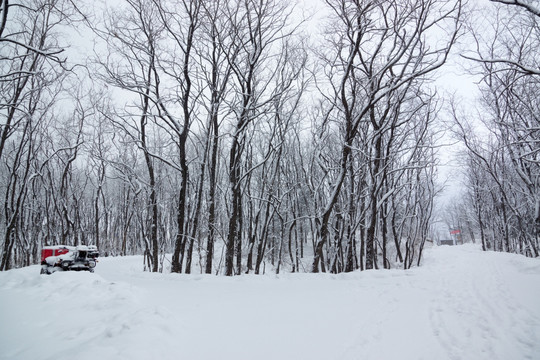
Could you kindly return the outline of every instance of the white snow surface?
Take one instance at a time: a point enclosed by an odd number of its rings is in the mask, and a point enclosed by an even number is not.
[[[540,359],[540,260],[505,253],[483,252],[475,245],[437,247],[426,250],[423,266],[409,270],[379,270],[336,275],[317,274],[244,275],[231,278],[203,275],[155,274],[143,272],[142,257],[101,258],[94,274],[86,272],[58,272],[51,275],[39,275],[39,265],[0,273],[0,360],[125,359],[378,359],[468,359],[477,360]]]

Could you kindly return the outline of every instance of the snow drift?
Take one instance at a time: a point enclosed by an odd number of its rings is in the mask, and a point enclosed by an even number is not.
[[[69,359],[387,359],[540,359],[540,260],[503,253],[483,252],[474,245],[453,247],[438,247],[426,251],[424,266],[409,270],[379,270],[336,275],[318,274],[249,275],[230,278],[201,275],[155,274],[142,272],[142,257],[102,258],[94,273],[80,272],[60,272],[41,277],[37,266],[0,273],[0,360]]]

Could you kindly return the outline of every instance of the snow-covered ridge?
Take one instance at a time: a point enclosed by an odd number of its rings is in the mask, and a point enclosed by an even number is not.
[[[539,359],[540,345],[540,260],[503,253],[484,253],[476,246],[441,247],[427,250],[423,267],[406,271],[398,270],[357,272],[349,274],[288,274],[260,276],[251,275],[229,278],[203,275],[155,274],[142,272],[142,257],[102,258],[94,274],[86,272],[60,272],[40,277],[38,265],[0,273],[0,360],[67,359],[385,359]]]

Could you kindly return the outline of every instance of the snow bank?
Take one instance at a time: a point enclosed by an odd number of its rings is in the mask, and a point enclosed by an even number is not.
[[[427,251],[423,267],[410,270],[371,271],[337,275],[321,274],[291,274],[259,276],[252,275],[229,278],[203,275],[154,274],[142,272],[142,257],[109,258],[101,259],[94,274],[83,272],[56,273],[50,276],[40,276],[38,266],[0,273],[0,359],[180,359],[490,359],[539,359],[540,350],[540,261],[510,254],[484,253],[476,246],[437,247]]]

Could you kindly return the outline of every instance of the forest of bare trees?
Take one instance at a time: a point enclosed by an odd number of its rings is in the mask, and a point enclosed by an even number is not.
[[[465,224],[471,234],[479,238],[484,249],[519,253],[535,257],[539,256],[540,244],[540,100],[538,96],[540,89],[540,8],[536,2],[497,0],[503,4],[490,9],[488,29],[472,25],[472,32],[476,50],[462,56],[475,64],[474,72],[480,75],[481,97],[478,102],[474,117],[481,122],[481,131],[475,131],[471,121],[472,116],[453,106],[453,113],[456,125],[456,135],[465,145],[464,164],[466,195],[461,206]]]
[[[539,78],[540,16],[536,7],[520,0],[489,3],[492,28],[483,32],[468,18],[465,3],[445,0],[326,0],[320,36],[308,32],[309,15],[287,0],[125,0],[108,6],[68,0],[1,0],[0,15],[0,248],[0,271],[37,263],[41,246],[93,244],[106,256],[144,255],[146,270],[232,275],[269,272],[347,272],[359,269],[409,267],[419,265],[425,242],[432,241],[440,137],[439,116],[448,102],[432,84],[465,34],[475,40],[474,51],[463,51],[461,59],[481,76],[482,98],[478,100],[479,117],[489,134],[479,133],[459,104],[451,103],[455,134],[467,147],[463,168],[466,192],[460,215],[473,236],[481,239],[484,248],[538,256],[540,223],[540,129]]]

